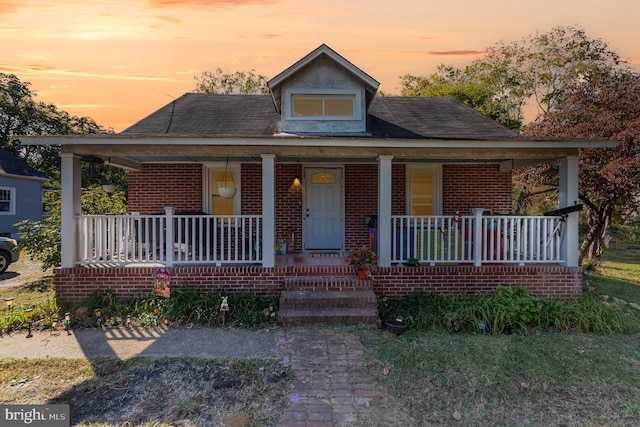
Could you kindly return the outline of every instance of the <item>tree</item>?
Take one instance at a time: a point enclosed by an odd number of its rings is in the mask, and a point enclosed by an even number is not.
[[[402,77],[402,94],[406,96],[427,96],[450,95],[514,130],[519,130],[524,119],[524,108],[530,100],[534,101],[541,116],[556,108],[562,89],[568,85],[585,81],[590,81],[609,74],[621,64],[618,54],[608,49],[608,44],[599,39],[590,39],[583,29],[570,27],[556,27],[545,33],[537,33],[507,44],[502,42],[488,48],[485,56],[472,62],[463,68],[441,65],[435,73],[427,77],[416,77],[408,75]]]
[[[36,94],[29,89],[30,84],[21,82],[15,75],[0,73],[0,145],[24,160],[31,166],[43,173],[52,180],[60,180],[60,169],[59,146],[44,145],[38,146],[24,146],[20,144],[19,136],[84,134],[107,133],[112,131],[106,130],[90,118],[72,116],[68,113],[57,109],[55,105],[35,101]]]
[[[414,76],[407,74],[401,77],[401,96],[451,96],[455,98],[485,115],[510,128],[518,130],[522,125],[522,121],[518,117],[519,105],[516,109],[498,101],[496,95],[498,90],[493,85],[479,77],[472,77],[470,68],[459,69],[441,64],[436,72],[426,77],[420,76]]]
[[[214,72],[208,71],[203,72],[200,77],[193,77],[197,80],[195,92],[204,93],[227,94],[268,94],[269,90],[267,86],[267,77],[257,74],[252,70],[247,72],[243,71],[237,71],[233,73],[224,73],[222,69],[218,67]]]
[[[77,117],[59,109],[54,105],[35,101],[36,94],[29,89],[29,83],[23,83],[15,75],[0,73],[0,145],[24,160],[31,166],[46,175],[50,180],[44,195],[44,221],[23,221],[17,224],[22,241],[22,248],[32,256],[43,262],[43,268],[60,265],[60,147],[55,145],[22,146],[19,140],[19,136],[85,134],[108,133],[113,130],[106,130],[89,117]],[[83,162],[82,176],[85,189],[82,196],[85,213],[100,214],[106,211],[110,213],[122,213],[126,206],[126,171],[101,164],[98,171],[101,180],[89,180],[89,162]],[[101,185],[107,181],[118,184],[118,191],[109,197],[102,190]]]
[[[20,236],[23,239],[20,244],[22,250],[26,251],[32,258],[41,261],[43,270],[53,267],[58,267],[61,263],[61,203],[59,183],[52,184],[57,188],[45,192],[44,200],[45,212],[44,219],[40,221],[23,220],[17,224]],[[100,186],[95,185],[82,192],[82,214],[125,214],[127,210],[125,192],[117,191],[112,194],[105,193]]]
[[[474,61],[470,67],[473,74],[480,76],[501,88],[499,95],[505,99],[512,99],[514,104],[521,103],[522,106],[532,96],[542,115],[554,110],[564,87],[583,81],[590,81],[609,74],[621,62],[618,54],[608,49],[608,44],[599,39],[592,39],[587,36],[585,31],[579,28],[569,27],[556,27],[545,33],[537,33],[508,44],[501,42],[489,48],[487,54],[484,58]]]
[[[614,149],[581,149],[579,160],[579,199],[586,206],[589,229],[579,250],[579,258],[581,262],[586,258],[598,264],[603,248],[603,239],[615,213],[626,214],[637,211],[640,207],[640,75],[625,70],[564,87],[555,94],[556,106],[539,120],[526,128],[527,135],[552,136],[556,138],[608,139],[620,142]],[[537,172],[542,177],[549,177],[552,165]]]

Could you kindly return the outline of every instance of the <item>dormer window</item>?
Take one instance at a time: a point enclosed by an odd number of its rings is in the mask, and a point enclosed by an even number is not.
[[[285,118],[296,120],[329,121],[342,120],[361,120],[361,96],[360,91],[354,90],[346,90],[330,89],[326,90],[310,89],[301,89],[297,90],[288,90],[288,103],[284,106]]]
[[[292,117],[348,117],[350,118],[354,116],[355,95],[293,95],[292,99],[293,111]]]

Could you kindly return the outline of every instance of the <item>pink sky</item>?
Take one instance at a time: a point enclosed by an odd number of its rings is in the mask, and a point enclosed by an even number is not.
[[[486,48],[501,40],[509,42],[539,31],[544,32],[558,25],[580,26],[593,38],[600,38],[640,70],[640,2],[636,0],[539,0],[532,2],[505,0],[451,0],[444,2],[390,0],[140,0],[0,0],[0,72],[16,74],[23,82],[30,82],[40,101],[52,103],[74,115],[89,116],[102,125],[119,131],[195,87],[195,76],[220,66],[226,72],[254,69],[256,73],[272,77],[324,42],[382,83],[380,90],[394,94],[399,93],[399,76],[406,74],[422,75],[432,73],[439,63],[462,65],[478,57]]]

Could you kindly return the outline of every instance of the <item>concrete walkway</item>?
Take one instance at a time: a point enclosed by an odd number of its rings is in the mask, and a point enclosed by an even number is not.
[[[289,393],[289,405],[278,425],[287,427],[362,426],[396,426],[394,415],[384,391],[364,368],[366,362],[363,347],[358,336],[347,328],[313,327],[295,327],[268,329],[252,331],[235,329],[185,328],[122,328],[59,330],[54,333],[37,331],[32,338],[26,338],[23,331],[0,337],[0,358],[93,358],[108,357],[124,359],[135,357],[255,358],[280,360],[294,371],[294,384]]]

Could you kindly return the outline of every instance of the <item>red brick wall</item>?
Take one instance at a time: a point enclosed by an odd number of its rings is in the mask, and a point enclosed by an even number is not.
[[[150,214],[164,212],[164,207],[171,206],[175,208],[176,212],[202,212],[202,165],[198,164],[143,164],[141,171],[129,173],[129,193],[128,200],[129,212],[138,212],[142,214]]]
[[[302,177],[302,166],[298,164],[276,164],[275,189],[276,196],[275,200],[276,210],[275,216],[276,228],[276,239],[285,239],[289,244],[293,234],[294,251],[302,251],[302,204],[303,200],[301,195],[289,195],[288,190],[293,181],[294,177]],[[262,213],[262,164],[243,164],[241,169],[242,189],[241,194],[242,214],[250,215],[257,215]]]
[[[347,250],[369,244],[369,229],[365,223],[365,217],[369,215],[373,215],[377,214],[378,204],[378,168],[376,164],[345,164],[345,185],[344,194],[345,205],[344,209],[345,213],[345,247]]]
[[[464,291],[471,295],[479,293],[491,293],[497,285],[510,286],[519,286],[527,288],[535,295],[550,299],[571,299],[579,297],[582,292],[582,269],[578,267],[552,266],[530,266],[489,265],[480,267],[470,266],[440,266],[408,267],[404,266],[381,269],[374,279],[374,290],[378,296],[395,299],[403,297],[415,290],[423,290],[446,295],[454,295]]]
[[[458,211],[464,215],[470,214],[470,209],[480,207],[493,210],[493,213],[510,213],[512,209],[512,176],[510,172],[500,172],[499,165],[490,164],[486,165],[482,164],[445,164],[443,168],[443,215],[450,215]]]
[[[241,164],[241,214],[246,215],[260,215],[262,212],[262,165],[253,163],[255,164]]]
[[[479,267],[470,266],[400,267],[382,268],[373,279],[374,290],[379,297],[400,298],[417,289],[451,295],[465,291],[470,294],[492,292],[497,285],[526,287],[534,294],[550,299],[571,299],[579,297],[582,291],[581,276],[581,267],[492,265]],[[185,283],[199,287],[203,290],[247,291],[266,296],[278,296],[283,289],[282,278],[296,276],[355,276],[350,266],[284,266],[272,268],[264,268],[257,266],[230,266],[226,267],[202,266],[172,268],[172,286]],[[88,297],[93,290],[113,290],[121,299],[148,294],[153,291],[154,267],[113,268],[109,267],[77,267],[72,269],[56,269],[54,283],[59,301],[77,301]]]
[[[292,234],[294,243],[293,250],[298,252],[302,251],[302,223],[303,213],[302,209],[303,201],[303,194],[289,195],[288,190],[296,176],[302,179],[302,164],[277,164],[276,167],[275,199],[276,211],[275,215],[276,229],[275,240],[283,239],[290,245]]]

